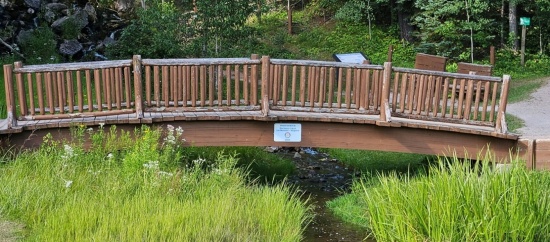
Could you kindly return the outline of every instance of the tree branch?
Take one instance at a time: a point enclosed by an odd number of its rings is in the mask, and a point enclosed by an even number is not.
[[[16,54],[24,59],[26,58],[21,54],[21,53],[16,50],[2,39],[1,37],[0,39],[0,43],[2,44],[8,48],[13,52],[16,53]]]

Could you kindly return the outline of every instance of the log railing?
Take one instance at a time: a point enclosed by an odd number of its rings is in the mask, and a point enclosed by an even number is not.
[[[322,61],[283,60],[279,59],[265,59],[261,61],[270,63],[269,68],[269,86],[268,97],[272,104],[271,109],[278,110],[332,112],[378,114],[382,89],[381,83],[383,67],[376,65],[369,65]]]
[[[56,119],[92,116],[110,115],[135,112],[134,106],[135,102],[134,90],[135,86],[131,76],[131,60],[117,61],[90,62],[78,63],[23,66],[21,62],[17,62],[13,65],[4,65],[6,95],[7,99],[8,119],[31,120]]]
[[[249,58],[181,59],[141,59],[139,55],[129,60],[23,66],[19,61],[12,65],[4,65],[6,97],[9,127],[16,126],[16,120],[54,119],[135,113],[137,118],[143,118],[143,111],[158,112],[178,112],[240,110],[261,110],[264,116],[269,115],[269,110],[380,115],[380,122],[391,122],[391,116],[404,118],[495,127],[497,133],[506,133],[506,126],[504,116],[507,98],[509,75],[502,78],[392,67],[390,62],[380,65],[342,63],[338,62],[272,59],[265,55],[260,60],[256,54]]]
[[[165,110],[169,111],[224,110],[244,110],[259,109],[258,100],[258,73],[260,61],[255,55],[251,59],[241,58],[197,59],[145,59],[141,62],[144,69],[145,90],[144,101],[146,111],[160,111]]]
[[[445,122],[490,126],[502,128],[509,84],[509,75],[503,78],[482,76],[412,69],[394,67],[392,80],[391,103],[392,115],[402,117]]]

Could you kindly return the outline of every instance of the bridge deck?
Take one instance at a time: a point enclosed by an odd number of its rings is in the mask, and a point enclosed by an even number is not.
[[[493,127],[453,123],[444,123],[432,121],[393,117],[391,122],[380,122],[379,115],[353,114],[300,112],[292,111],[281,111],[271,110],[268,116],[264,117],[259,109],[258,111],[216,111],[194,112],[144,112],[144,118],[140,119],[136,118],[134,114],[123,114],[106,116],[84,117],[65,119],[33,120],[29,121],[18,121],[16,127],[8,129],[6,120],[0,120],[0,134],[19,133],[25,130],[33,130],[55,128],[63,128],[77,125],[96,126],[103,124],[149,124],[176,121],[233,121],[246,120],[267,121],[274,122],[278,121],[285,122],[298,122],[302,121],[309,122],[346,123],[350,123],[383,126],[388,127],[403,127],[444,131],[487,136],[514,140],[518,139],[519,135],[508,133],[496,133]]]

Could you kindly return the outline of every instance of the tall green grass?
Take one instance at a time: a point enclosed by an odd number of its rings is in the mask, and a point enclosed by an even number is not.
[[[394,174],[380,175],[373,179],[361,179],[354,182],[352,195],[358,202],[340,201],[340,205],[349,205],[362,207],[362,212],[354,212],[355,216],[364,216],[362,220],[355,220],[370,230],[377,241],[550,241],[550,193],[547,189],[550,185],[550,174],[527,170],[520,161],[516,161],[507,169],[495,169],[489,163],[490,157],[477,159],[483,161],[474,165],[454,159],[442,159],[430,169],[429,173],[414,177]]]
[[[267,187],[248,183],[245,170],[236,168],[237,160],[234,154],[219,153],[213,160],[200,159],[188,160],[181,144],[182,129],[170,128],[166,136],[161,136],[161,131],[144,127],[133,134],[121,132],[109,135],[101,129],[92,130],[81,127],[74,128],[73,139],[61,142],[46,138],[41,148],[35,151],[22,151],[13,161],[6,155],[0,166],[0,212],[8,219],[21,222],[26,225],[25,239],[31,241],[300,241],[304,228],[310,220],[309,207],[302,202],[296,192],[284,185]],[[83,149],[84,140],[91,140],[91,149]]]

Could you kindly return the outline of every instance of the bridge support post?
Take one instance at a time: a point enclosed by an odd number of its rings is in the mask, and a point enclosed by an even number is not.
[[[384,68],[382,84],[382,90],[380,110],[380,121],[383,122],[391,122],[391,111],[389,106],[390,84],[391,80],[392,64],[391,62],[385,62],[384,64]]]
[[[499,104],[497,117],[495,127],[495,131],[498,133],[507,133],[507,127],[505,119],[505,116],[507,101],[509,87],[510,77],[509,75],[504,75],[503,78],[503,82],[500,96],[500,100]]]
[[[142,89],[142,77],[141,72],[142,64],[142,60],[140,55],[135,55],[134,54],[132,63],[133,65],[134,83],[135,101],[134,99],[135,104],[136,118],[141,119],[143,118],[142,97],[143,94]]]
[[[15,98],[14,100],[13,78],[13,65],[9,64],[3,66],[4,74],[5,89],[6,101],[7,121],[7,125],[8,129],[10,129],[17,125],[16,120],[14,106]]]

